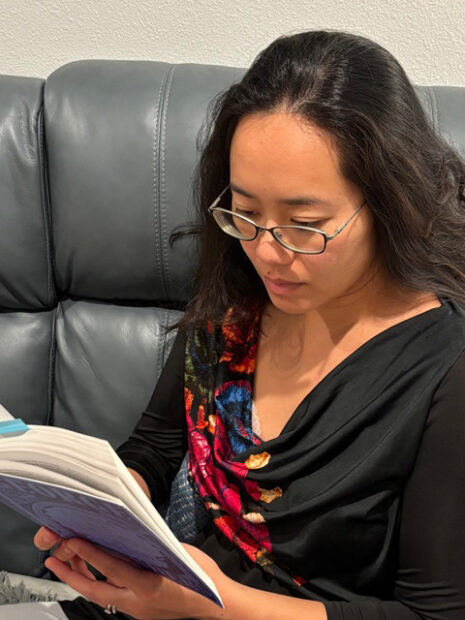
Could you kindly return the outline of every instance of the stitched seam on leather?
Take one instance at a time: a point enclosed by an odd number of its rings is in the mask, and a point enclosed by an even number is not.
[[[56,335],[56,327],[57,315],[60,309],[60,302],[59,302],[53,313],[49,359],[48,396],[49,401],[47,418],[45,424],[49,425],[53,424],[54,402],[55,373],[56,353],[57,344]]]
[[[38,158],[40,182],[40,192],[45,241],[47,261],[47,268],[48,306],[51,307],[55,300],[55,290],[53,285],[52,268],[51,233],[51,223],[50,212],[48,208],[48,200],[47,181],[46,176],[47,172],[45,162],[45,152],[43,134],[43,104],[40,105],[36,120],[36,127],[38,147]]]
[[[154,174],[153,178],[154,196],[154,216],[155,238],[155,245],[157,269],[156,277],[160,279],[162,291],[162,297],[166,298],[166,288],[164,280],[163,265],[161,252],[162,244],[162,234],[160,221],[161,217],[159,208],[160,202],[160,164],[159,166],[161,134],[160,128],[161,124],[161,104],[166,86],[169,71],[167,71],[162,78],[158,95],[155,111],[153,146],[153,168]]]
[[[174,64],[168,72],[166,88],[164,92],[164,97],[162,105],[161,142],[161,171],[160,196],[161,200],[160,205],[161,209],[160,214],[161,240],[162,262],[162,272],[163,284],[165,292],[165,298],[169,299],[170,280],[168,256],[168,238],[167,229],[166,204],[166,123],[168,108],[168,104],[172,81],[174,75],[175,67]]]
[[[158,213],[157,204],[158,206],[157,181],[158,174],[157,173],[157,156],[158,128],[160,104],[164,80],[162,78],[160,86],[154,114],[153,145],[153,171],[154,215],[155,252],[155,260],[156,264],[155,273],[155,286],[156,288],[158,277],[158,273],[160,269],[159,246],[159,237],[157,221]]]

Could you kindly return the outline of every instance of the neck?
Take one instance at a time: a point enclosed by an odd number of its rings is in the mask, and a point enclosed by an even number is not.
[[[415,315],[415,309],[424,304],[430,304],[437,299],[434,294],[410,291],[386,282],[382,283],[378,281],[377,285],[367,286],[361,289],[327,301],[303,314],[296,315],[283,312],[269,303],[264,313],[263,324],[265,338],[272,340],[275,344],[280,342],[284,345],[280,349],[283,356],[283,363],[287,359],[289,364],[294,364],[303,356],[305,351],[321,351],[323,357],[344,341],[356,340],[397,322],[410,313]]]

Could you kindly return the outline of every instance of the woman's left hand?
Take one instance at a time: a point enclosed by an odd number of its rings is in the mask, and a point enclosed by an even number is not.
[[[61,580],[66,583],[89,600],[103,607],[113,605],[118,610],[140,620],[170,619],[179,618],[193,618],[212,619],[221,618],[223,610],[204,597],[185,588],[166,578],[147,570],[140,569],[99,549],[85,540],[74,538],[60,544],[62,558],[66,556],[68,552],[70,556],[77,556],[94,567],[106,577],[107,581],[91,579],[80,571],[74,569],[55,557],[48,558],[44,564]],[[212,579],[221,595],[230,580],[210,557],[195,547],[183,543],[184,548]]]

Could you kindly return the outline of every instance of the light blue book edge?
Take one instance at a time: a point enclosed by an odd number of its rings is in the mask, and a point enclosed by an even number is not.
[[[16,434],[21,434],[29,430],[29,427],[20,419],[14,419],[10,420],[0,422],[0,438],[9,435],[13,434],[18,435]]]

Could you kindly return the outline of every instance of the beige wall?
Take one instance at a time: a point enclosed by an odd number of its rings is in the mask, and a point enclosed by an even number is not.
[[[465,86],[465,0],[333,0],[35,0],[0,0],[0,73],[45,77],[55,69],[68,61],[87,58],[142,59],[247,66],[258,52],[280,34],[320,28],[342,29],[370,37],[382,44],[400,60],[412,80],[418,84],[443,84]]]

